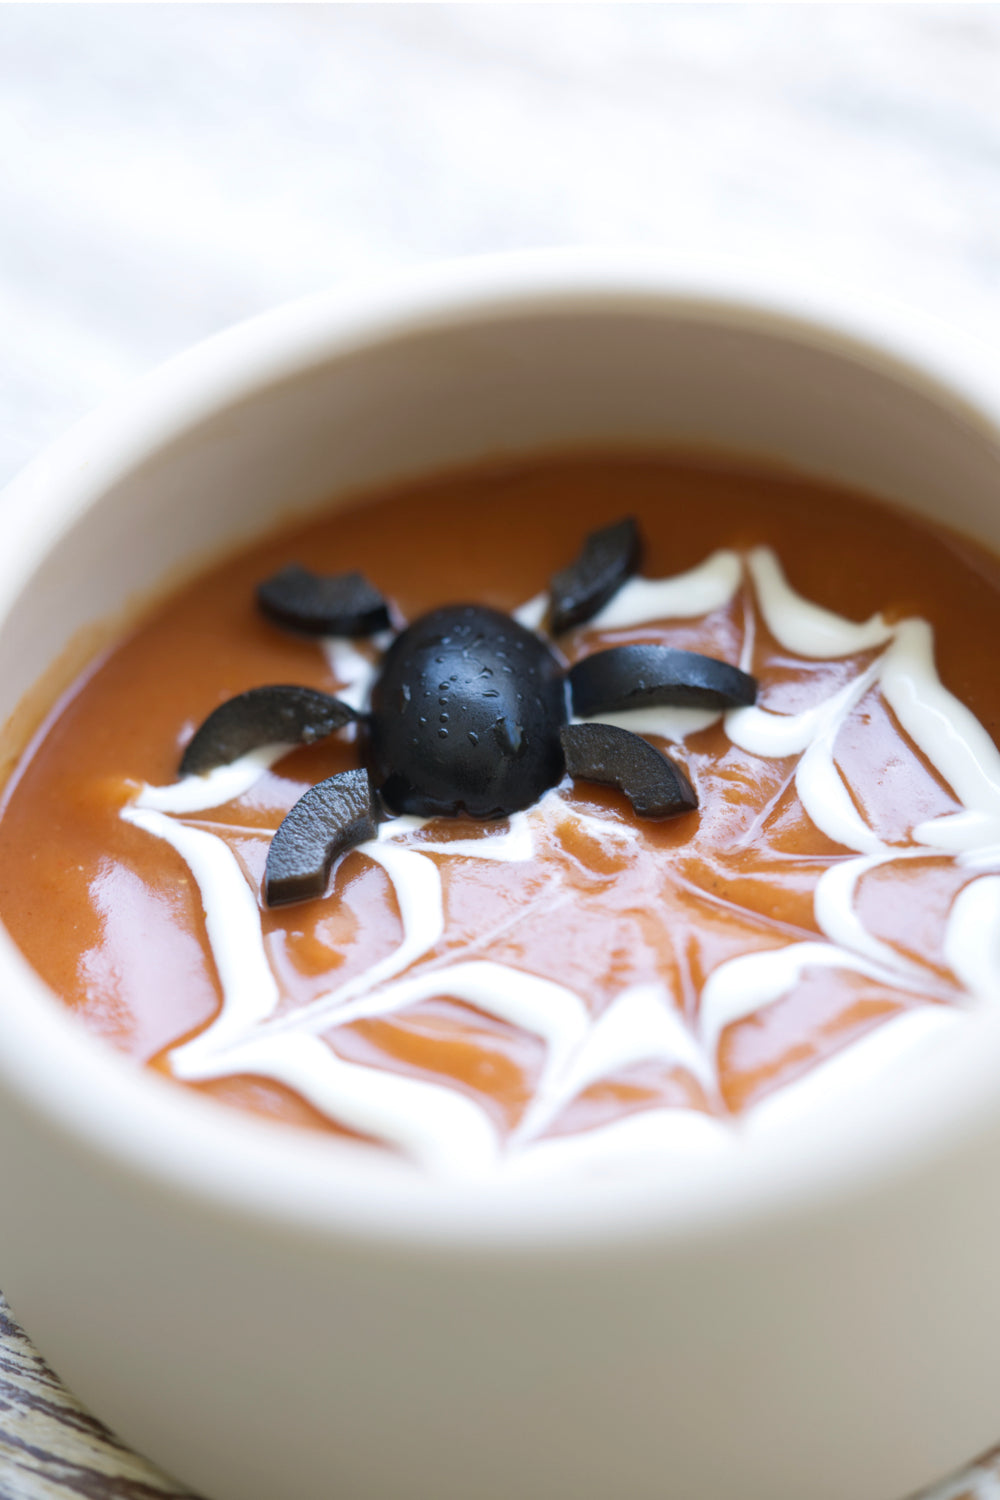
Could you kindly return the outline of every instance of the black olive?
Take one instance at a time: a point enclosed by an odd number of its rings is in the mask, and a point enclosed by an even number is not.
[[[571,777],[613,786],[627,797],[637,815],[657,820],[696,810],[698,804],[696,794],[683,770],[668,757],[637,735],[613,726],[598,724],[567,725],[561,732],[567,771]]]
[[[587,536],[580,554],[571,566],[554,575],[550,584],[550,628],[555,635],[593,617],[637,569],[639,562],[639,539],[635,520],[629,517]]]
[[[545,642],[502,613],[481,606],[453,606],[434,611],[418,619],[391,644],[373,692],[370,725],[370,758],[383,801],[395,812],[428,815],[465,813],[476,818],[500,817],[530,805],[561,779],[564,764],[558,731],[567,719],[565,682],[560,664]]]
[[[586,717],[651,705],[724,709],[754,704],[758,692],[755,679],[732,665],[704,655],[661,646],[640,644],[617,647],[594,653],[573,665],[569,677],[574,713]]]
[[[384,597],[358,572],[335,575],[320,575],[293,563],[258,585],[256,597],[259,607],[269,618],[286,627],[309,634],[347,636],[369,636],[387,628],[390,623],[388,607]]]
[[[265,869],[265,899],[269,907],[320,896],[324,893],[333,859],[355,846],[376,836],[376,810],[367,773],[363,770],[352,770],[331,777],[310,788],[295,804],[279,826],[270,844]]]
[[[307,687],[292,685],[272,685],[254,688],[224,702],[207,717],[187,745],[180,763],[180,775],[185,776],[205,773],[263,745],[281,743],[311,743],[332,733],[358,717],[354,710],[337,698]]]

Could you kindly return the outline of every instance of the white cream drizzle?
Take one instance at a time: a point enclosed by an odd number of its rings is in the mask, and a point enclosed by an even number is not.
[[[803,941],[774,949],[742,955],[722,964],[711,973],[702,989],[698,1019],[698,1037],[709,1056],[715,1056],[722,1032],[734,1022],[753,1014],[788,993],[807,969],[832,967],[850,970],[876,978],[884,978],[884,974],[865,958],[831,944]]]
[[[583,813],[580,809],[563,803],[562,808],[567,820],[581,830],[597,840],[603,840],[609,838],[632,842],[636,841],[641,835],[637,826]]]
[[[592,1024],[584,1011],[583,1024],[576,1037],[566,1034],[562,1039],[559,1058],[555,1054],[533,1102],[513,1136],[515,1146],[539,1137],[575,1097],[609,1074],[645,1060],[660,1060],[690,1072],[710,1095],[714,1095],[716,1084],[714,1068],[662,985],[637,985],[623,991]]]
[[[542,592],[527,601],[512,612],[512,617],[527,630],[538,631],[541,627],[549,608],[549,596],[547,592]]]
[[[930,1004],[897,1013],[823,1061],[812,1064],[804,1074],[772,1092],[747,1111],[741,1122],[741,1131],[750,1137],[783,1130],[819,1107],[848,1098],[864,1086],[887,1077],[929,1056],[942,1039],[967,1021],[963,1013],[950,1005]]]
[[[211,1054],[228,1045],[239,1043],[253,1026],[270,1016],[279,1000],[279,990],[266,956],[257,902],[233,853],[222,839],[210,833],[189,827],[161,812],[148,810],[137,803],[123,810],[122,818],[169,843],[186,862],[201,893],[207,932],[223,996],[222,1009],[207,1029],[180,1051],[196,1056]]]
[[[696,618],[727,606],[742,583],[743,569],[739,553],[722,548],[710,555],[704,562],[688,572],[665,579],[653,580],[637,577],[630,579],[588,624],[587,630],[602,632],[618,630],[657,621],[679,618]]]
[[[665,1159],[695,1160],[719,1151],[732,1149],[736,1137],[732,1127],[725,1119],[688,1107],[654,1108],[632,1113],[594,1130],[547,1138],[508,1156],[504,1162],[504,1175],[517,1181],[606,1171],[637,1170],[662,1164]]]
[[[847,952],[870,960],[893,983],[898,983],[903,975],[910,989],[936,995],[938,989],[926,968],[909,960],[869,931],[862,922],[855,903],[857,889],[861,878],[879,866],[899,860],[926,855],[927,851],[921,848],[897,850],[887,848],[876,854],[835,863],[819,877],[814,894],[814,912],[819,926],[831,942]]]
[[[501,834],[487,832],[477,838],[435,841],[421,840],[415,847],[422,852],[517,862],[522,862],[533,858],[534,841],[531,831],[528,812],[519,812],[509,817],[507,830]],[[404,815],[382,824],[378,831],[378,840],[383,841],[400,838],[421,831],[433,819]]]
[[[323,1114],[338,1120],[344,1126],[399,1148],[420,1165],[453,1175],[483,1175],[495,1166],[499,1149],[497,1134],[482,1110],[454,1090],[372,1067],[351,1063],[338,1056],[329,1045],[311,1033],[288,1030],[274,1035],[251,1035],[235,1047],[192,1064],[187,1048],[171,1055],[172,1066],[178,1077],[199,1081],[242,1072],[271,1078],[293,1089]]]
[[[951,968],[970,995],[983,1002],[988,1002],[996,998],[996,983],[1000,965],[1000,877],[992,876],[974,880],[960,892],[953,905],[944,943],[944,955]]]
[[[121,816],[177,849],[198,884],[223,997],[220,1013],[202,1033],[170,1054],[176,1076],[195,1081],[245,1072],[281,1081],[344,1126],[392,1145],[426,1167],[455,1174],[531,1176],[727,1148],[742,1135],[780,1128],[800,1113],[924,1052],[936,1036],[964,1022],[962,1008],[939,999],[991,1002],[1000,992],[1000,876],[975,874],[1000,865],[1000,753],[981,724],[940,682],[934,665],[932,629],[924,620],[851,622],[806,600],[788,584],[774,551],[760,547],[747,556],[721,549],[687,573],[663,580],[632,579],[588,627],[602,632],[708,614],[727,605],[747,585],[771,635],[789,652],[811,661],[878,652],[828,699],[794,715],[772,712],[765,701],[724,715],[725,732],[734,745],[766,759],[799,756],[794,776],[801,805],[815,826],[856,857],[833,862],[814,888],[815,918],[827,941],[798,942],[737,957],[717,967],[703,986],[694,1030],[661,985],[624,990],[595,1021],[572,989],[505,964],[430,956],[447,930],[438,857],[529,861],[535,849],[535,823],[570,818],[591,838],[633,840],[639,830],[569,809],[554,792],[498,833],[457,840],[423,840],[424,818],[396,818],[347,858],[367,857],[381,866],[395,891],[403,935],[394,952],[297,1011],[276,1015],[279,996],[264,946],[256,897],[222,837],[179,821],[243,795],[289,747],[269,746],[211,774],[163,787],[146,786]],[[576,1135],[546,1136],[565,1108],[589,1086],[634,1063],[656,1058],[688,1072],[717,1109],[716,1053],[725,1028],[785,996],[808,970],[823,967],[852,971],[907,994],[912,1005],[747,1111],[738,1121],[694,1108],[650,1108]],[[452,1088],[345,1061],[334,1049],[337,1027],[386,1014],[444,995],[544,1040],[547,1059],[532,1104],[504,1147],[484,1111]],[[884,844],[868,826],[836,762],[836,741],[843,724],[867,693],[879,690],[905,731],[961,802],[963,810],[919,824],[904,845]],[[876,867],[934,853],[971,872],[948,917],[943,951],[960,991],[867,930],[856,907],[859,884]],[[348,641],[327,639],[322,645],[342,699],[364,709],[376,671],[373,657]],[[653,708],[603,718],[639,733],[681,739],[719,719],[717,714]],[[515,613],[528,628],[540,627],[549,601],[542,594]],[[757,617],[748,605],[740,664],[751,666]]]
[[[654,706],[601,715],[590,719],[576,719],[572,722],[594,722],[622,728],[641,735],[655,735],[675,742],[685,740],[688,736],[709,727],[721,717],[720,713],[710,710],[661,706]]]
[[[226,765],[220,766],[205,774],[189,776],[178,782],[163,787],[144,785],[132,807],[155,812],[178,814],[190,814],[219,807],[245,794],[260,779],[261,775],[294,747],[290,744],[274,743],[257,749]]]
[[[750,552],[747,563],[762,616],[771,633],[780,644],[798,656],[814,659],[834,659],[863,651],[883,644],[891,638],[892,630],[878,613],[862,624],[849,621],[805,599],[788,585],[775,553],[770,548],[758,547]]]
[[[802,754],[824,731],[830,724],[840,725],[865,690],[875,681],[874,674],[865,674],[864,678],[849,682],[831,697],[797,714],[776,714],[759,705],[729,711],[725,716],[726,733],[732,744],[764,758],[779,758]]]
[[[336,696],[358,712],[365,712],[369,705],[371,690],[378,673],[378,657],[393,640],[393,631],[380,633],[370,638],[366,650],[361,650],[354,639],[331,636],[322,638],[322,647],[330,670],[338,684]]]

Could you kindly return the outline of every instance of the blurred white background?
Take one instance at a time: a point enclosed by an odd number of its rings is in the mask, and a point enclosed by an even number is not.
[[[448,254],[567,242],[630,242],[789,264],[922,305],[988,338],[1000,325],[1000,5],[912,5],[114,5],[0,5],[0,482],[69,423],[160,360],[237,319],[360,273]]]

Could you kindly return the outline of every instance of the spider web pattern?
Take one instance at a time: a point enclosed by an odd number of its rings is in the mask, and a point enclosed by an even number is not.
[[[961,1021],[961,1010],[994,990],[999,958],[987,933],[1000,930],[1000,858],[1000,760],[981,727],[936,681],[929,628],[922,621],[852,624],[793,595],[773,555],[762,549],[746,558],[720,553],[676,580],[637,580],[568,645],[571,657],[616,644],[653,640],[739,662],[762,683],[758,707],[721,716],[689,710],[645,709],[605,719],[668,743],[699,791],[699,815],[646,827],[624,815],[621,799],[566,784],[498,829],[399,818],[346,858],[315,920],[356,897],[357,871],[394,887],[402,940],[375,960],[348,952],[342,982],[289,1009],[262,937],[257,897],[269,830],[239,827],[240,798],[282,747],[177,788],[147,789],[125,816],[178,847],[203,891],[209,939],[226,1001],[208,1029],[170,1056],[176,1075],[193,1081],[246,1072],[283,1081],[334,1119],[441,1171],[528,1171],[646,1151],[704,1151],[730,1146],[734,1126],[769,1129],[830,1092],[848,1091]],[[520,1038],[533,1048],[522,1100],[504,1115],[490,1095],[433,1069],[400,1068],[387,1028],[433,1031],[442,998],[459,1005],[487,1055],[499,1037]],[[338,677],[359,693],[371,664],[340,641],[327,646]],[[381,1059],[357,1039],[374,1024],[391,1043]],[[935,717],[948,721],[950,749],[938,756]]]

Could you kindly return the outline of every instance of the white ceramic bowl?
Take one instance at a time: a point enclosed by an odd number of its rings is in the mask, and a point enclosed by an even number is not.
[[[689,1170],[479,1191],[420,1179],[377,1158],[233,1115],[136,1072],[76,1028],[5,939],[0,946],[0,1276],[20,1319],[67,1383],[127,1440],[215,1500],[610,1500],[755,1500],[890,1500],[954,1467],[997,1439],[1000,1380],[1000,1012],[983,1011],[933,1063],[775,1140],[753,1141]],[[930,322],[721,272],[684,273],[649,258],[548,254],[447,265],[373,289],[298,303],[233,331],[170,364],[31,466],[7,493],[0,564],[0,706],[5,717],[81,629],[201,558],[335,492],[492,453],[610,442],[693,444],[768,455],[882,493],[1000,547],[1000,370]]]

